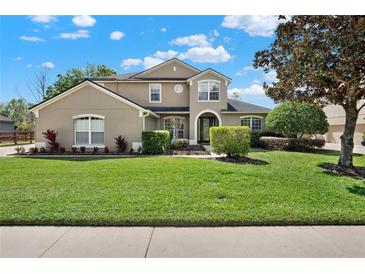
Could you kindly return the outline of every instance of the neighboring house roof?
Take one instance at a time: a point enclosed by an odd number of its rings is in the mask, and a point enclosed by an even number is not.
[[[43,101],[36,105],[33,106],[28,110],[33,111],[37,111],[42,108],[57,101],[62,98],[74,92],[87,85],[89,85],[125,103],[135,108],[143,111],[147,111],[151,112],[154,116],[158,117],[158,115],[154,114],[154,113],[135,102],[134,102],[127,98],[119,94],[92,81],[88,79],[85,79],[79,83],[60,93],[50,98]]]
[[[227,109],[222,110],[222,112],[235,112],[245,114],[253,114],[257,113],[258,114],[267,113],[271,111],[271,109],[269,108],[263,107],[256,105],[240,101],[241,100],[232,99],[228,98]]]
[[[154,112],[189,112],[189,107],[145,107],[148,109]]]
[[[2,115],[0,115],[0,121],[3,122],[13,122],[11,119]]]
[[[90,79],[93,80],[117,80],[121,81],[122,80],[127,80],[132,76],[138,73],[134,72],[134,73],[130,73],[118,74],[109,76],[97,77]]]
[[[219,77],[223,78],[229,82],[233,81],[232,80],[232,79],[224,75],[223,74],[216,71],[213,69],[209,68],[187,79],[187,81],[191,81],[208,73],[211,73]]]

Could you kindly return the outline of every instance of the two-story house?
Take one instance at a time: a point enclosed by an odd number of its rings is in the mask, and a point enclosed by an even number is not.
[[[262,130],[264,126],[264,119],[270,109],[227,98],[227,89],[231,82],[230,78],[210,68],[202,71],[195,68],[178,59],[174,58],[141,72],[116,75],[85,80],[73,87],[30,108],[36,115],[35,135],[36,143],[40,146],[46,144],[42,134],[45,130],[52,129],[58,132],[58,142],[67,149],[73,146],[80,147],[102,147],[107,146],[110,150],[115,148],[114,138],[119,135],[125,136],[130,146],[136,149],[141,145],[141,133],[145,130],[165,129],[170,131],[173,137],[188,139],[190,144],[203,143],[209,143],[209,127],[225,125],[247,125],[254,131]]]

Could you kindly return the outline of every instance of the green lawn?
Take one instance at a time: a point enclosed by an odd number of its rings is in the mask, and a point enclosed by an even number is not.
[[[90,159],[71,159],[0,158],[0,224],[7,224],[122,225],[223,225],[258,224],[365,224],[365,186],[364,181],[326,173],[316,165],[326,162],[336,162],[338,157],[332,153],[321,153],[313,154],[285,152],[259,152],[251,152],[249,156],[268,162],[263,165],[225,163],[211,160],[165,157]],[[365,166],[365,156],[355,156],[355,164]]]

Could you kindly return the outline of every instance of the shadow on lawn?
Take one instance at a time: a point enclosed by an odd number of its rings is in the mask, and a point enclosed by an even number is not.
[[[320,167],[325,170],[323,172],[329,175],[334,176],[344,176],[353,178],[358,179],[365,179],[365,167],[361,167],[345,168],[339,166],[339,165],[332,163],[322,163],[317,166]]]
[[[347,189],[350,193],[361,196],[365,196],[365,187],[357,185],[353,185],[352,187],[347,187]]]
[[[267,161],[251,158],[247,157],[243,157],[238,159],[223,157],[221,158],[216,158],[215,160],[223,162],[238,164],[243,164],[260,165],[267,165],[268,163]]]

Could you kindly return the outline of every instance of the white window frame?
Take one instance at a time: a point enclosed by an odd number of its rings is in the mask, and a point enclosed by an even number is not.
[[[197,82],[198,83],[197,92],[198,97],[197,100],[199,102],[220,102],[221,94],[221,82],[217,80],[209,79],[205,79]],[[200,100],[199,97],[199,84],[203,82],[208,82],[208,99],[206,100]],[[210,100],[210,95],[211,91],[210,86],[212,82],[218,83],[219,89],[218,93],[219,99],[217,100]]]
[[[162,84],[160,83],[150,83],[149,86],[149,103],[161,103],[162,101]],[[152,86],[159,86],[160,92],[160,100],[158,101],[153,101],[151,100]]]
[[[183,137],[181,138],[175,138],[175,136],[172,136],[172,139],[184,139],[185,137],[185,117],[175,116],[167,116],[169,117],[164,117],[163,120],[163,124],[164,122],[163,126],[164,130],[167,130],[165,126],[165,123],[167,119],[176,119],[176,118],[184,120],[183,121]],[[175,135],[175,130],[177,129],[174,129],[173,135]]]
[[[263,130],[264,128],[264,121],[263,117],[255,115],[244,115],[246,116],[241,116],[240,119],[240,125],[242,125],[242,119],[246,118],[250,118],[249,128],[253,131],[252,128],[252,118],[259,118],[261,121],[261,127],[259,131],[255,130],[255,132],[259,132]]]
[[[105,141],[105,117],[101,115],[93,114],[83,114],[79,115],[73,116],[73,125],[74,139],[74,143],[73,147],[97,147],[101,148],[105,147],[105,144],[91,144],[91,118],[95,118],[102,119],[104,122],[104,143]],[[88,128],[88,137],[89,143],[87,144],[76,144],[76,137],[75,120],[79,119],[80,118],[88,118],[89,123]]]

